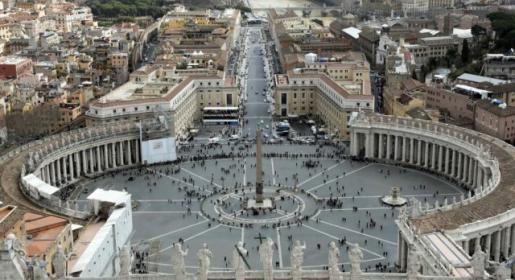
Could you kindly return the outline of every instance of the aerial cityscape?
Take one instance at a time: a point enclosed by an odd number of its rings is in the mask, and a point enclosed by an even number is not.
[[[10,0],[0,2],[0,280],[89,279],[124,280],[444,280],[515,279],[515,0]]]

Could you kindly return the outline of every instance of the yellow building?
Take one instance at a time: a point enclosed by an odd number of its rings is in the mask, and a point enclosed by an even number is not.
[[[374,105],[374,97],[371,95],[353,94],[338,84],[325,74],[290,74],[286,75],[275,75],[275,82],[276,87],[274,92],[275,106],[275,115],[282,118],[304,116],[317,118],[323,122],[327,133],[335,136],[341,139],[348,139],[349,133],[347,125],[352,113],[359,111],[373,111]]]
[[[58,244],[62,248],[64,253],[67,254],[72,251],[73,237],[71,227],[71,223],[64,219],[59,217],[48,215],[43,215],[32,213],[26,213],[23,217],[26,235],[25,250],[29,258],[36,256],[41,260],[46,262],[46,271],[49,273],[53,273],[52,268],[52,259],[56,251]]]
[[[25,229],[22,217],[23,217],[23,211],[16,206],[12,205],[7,205],[0,208],[0,243],[3,244],[3,240],[7,237],[8,234],[12,233],[16,236],[18,240],[22,240],[25,235]]]

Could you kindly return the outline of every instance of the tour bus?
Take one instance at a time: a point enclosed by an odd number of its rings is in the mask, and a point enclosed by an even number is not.
[[[239,125],[239,107],[205,107],[203,110],[203,123],[207,125],[211,124],[214,125]]]

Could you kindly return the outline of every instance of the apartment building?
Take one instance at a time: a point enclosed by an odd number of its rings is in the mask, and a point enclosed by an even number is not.
[[[201,122],[201,113],[204,107],[238,107],[240,103],[238,90],[235,84],[215,76],[178,76],[173,68],[164,69],[156,66],[145,66],[131,74],[128,82],[115,89],[98,100],[91,102],[89,109],[86,113],[86,126],[100,125],[104,123],[123,121],[138,121],[144,119],[153,118],[157,115],[165,116],[169,123],[172,135],[178,138],[187,137],[189,129]]]
[[[275,85],[274,97],[275,101],[275,115],[282,118],[302,116],[310,116],[318,118],[324,123],[329,134],[333,135],[341,139],[348,139],[349,135],[347,124],[352,113],[363,110],[368,111],[374,111],[374,99],[373,95],[352,94],[347,90],[342,87],[325,74],[299,74],[289,73],[285,75],[277,75],[274,77]]]
[[[507,80],[515,80],[515,55],[493,54],[487,54],[483,61],[484,65],[484,72],[485,76]]]
[[[513,144],[515,141],[515,106],[507,106],[507,104],[503,102],[498,102],[495,100],[482,100],[477,103],[476,115],[474,123],[475,125],[475,129],[479,131],[493,136]]]

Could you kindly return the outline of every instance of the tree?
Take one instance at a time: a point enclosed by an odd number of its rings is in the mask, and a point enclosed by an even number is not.
[[[412,74],[412,78],[416,80],[418,79],[417,76],[416,71],[417,70],[413,69]]]
[[[449,50],[448,48],[445,58],[447,65],[448,68],[450,68],[455,61],[456,60],[457,52],[456,48],[450,48]]]
[[[486,35],[486,29],[476,24],[477,25],[472,26],[471,31],[472,35],[475,37],[482,36]]]
[[[469,50],[468,41],[466,40],[464,40],[463,43],[461,55],[461,59],[464,64],[468,63],[469,61]]]

